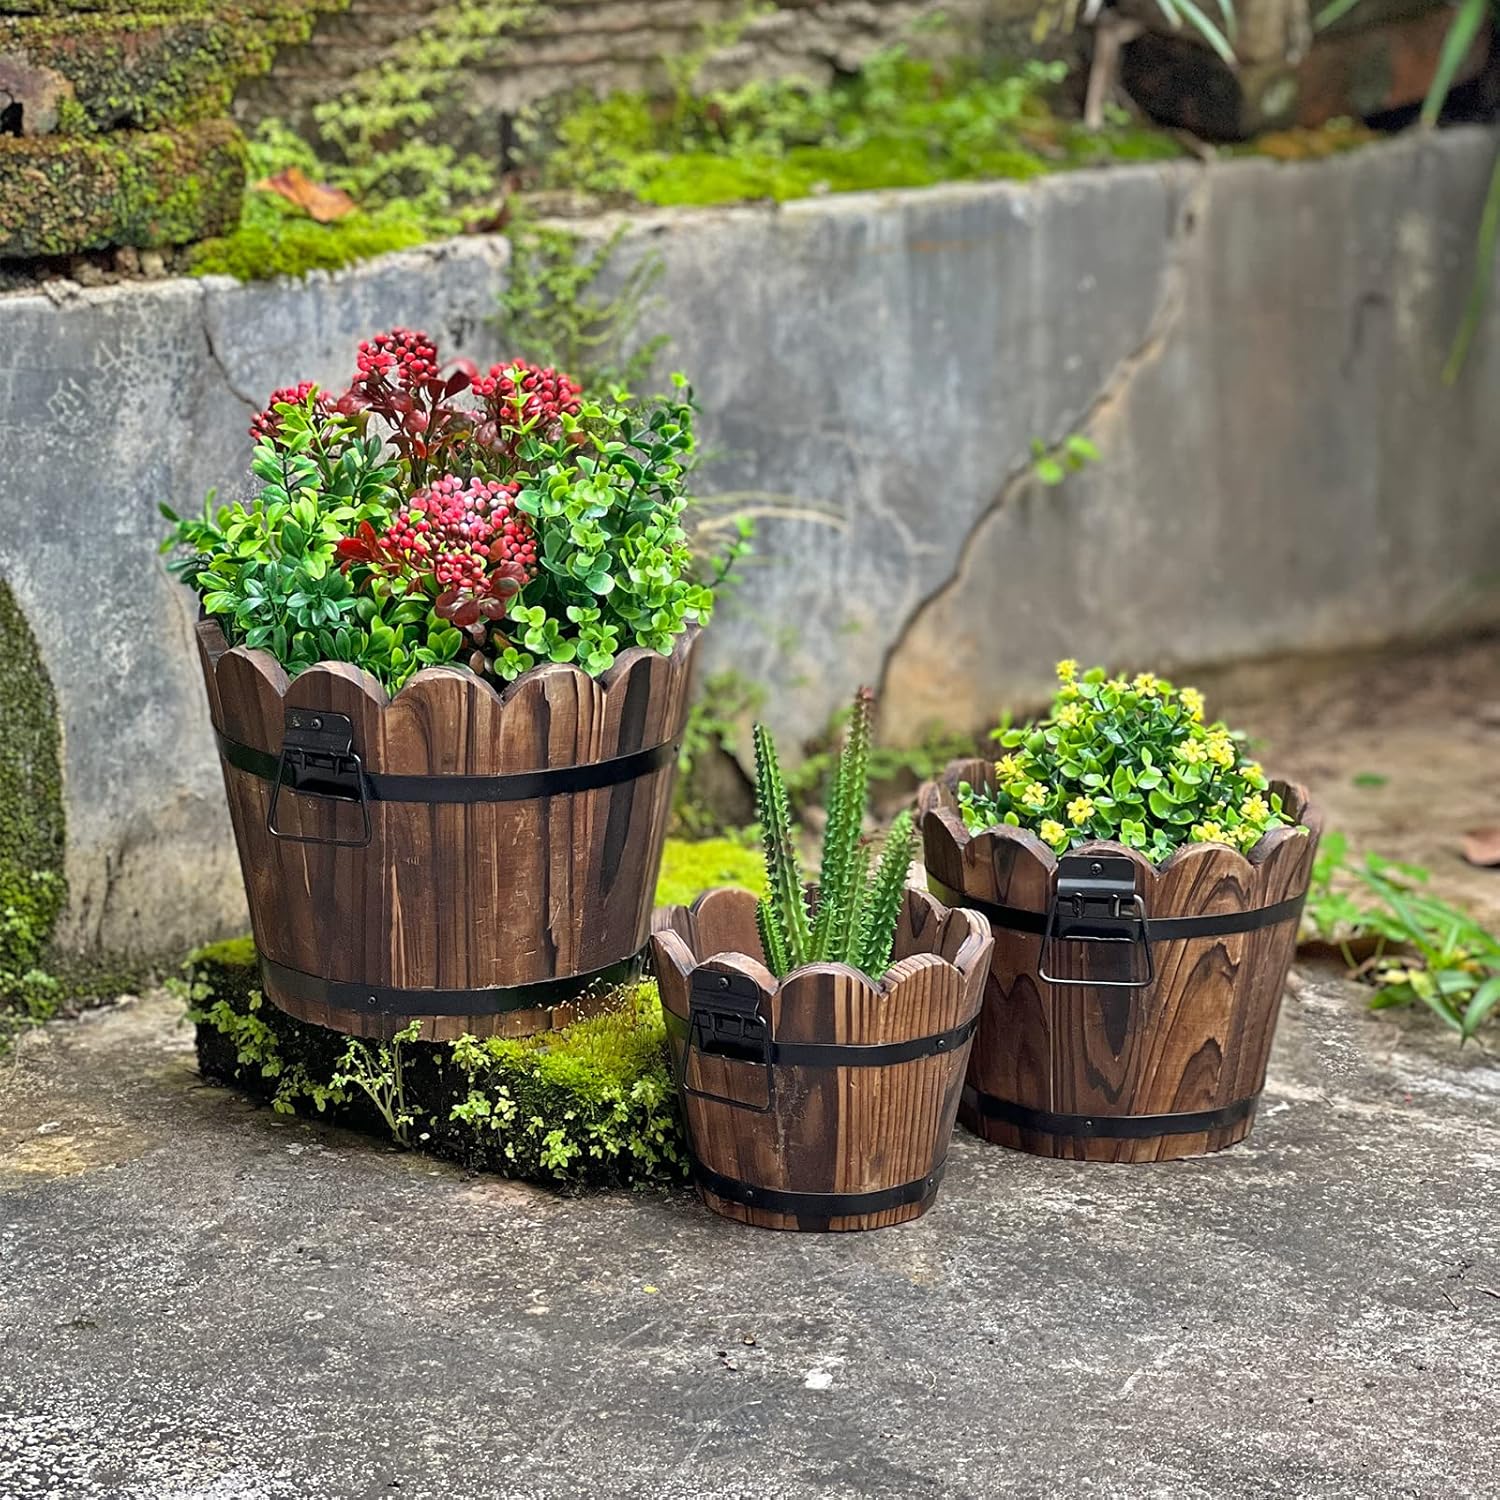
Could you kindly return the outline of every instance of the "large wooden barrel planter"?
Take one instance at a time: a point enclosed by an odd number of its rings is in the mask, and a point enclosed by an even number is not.
[[[992,784],[993,765],[976,759],[950,764],[941,780],[923,785],[918,802],[930,888],[942,899],[970,906],[988,916],[994,935],[993,955],[959,1118],[987,1141],[1043,1156],[1123,1162],[1158,1161],[1211,1153],[1243,1140],[1252,1126],[1322,824],[1303,787],[1274,782],[1289,817],[1308,829],[1276,828],[1245,856],[1223,845],[1189,844],[1158,867],[1116,842],[1088,844],[1059,859],[1032,833],[1007,826],[970,835],[956,807],[956,783]]]
[[[611,986],[639,972],[644,956],[699,631],[686,632],[670,657],[632,648],[597,680],[569,665],[536,667],[501,691],[469,671],[451,668],[423,669],[391,698],[371,675],[346,664],[322,663],[290,679],[269,653],[228,647],[216,621],[202,620],[196,632],[267,997],[288,1014],[347,1033],[387,1039],[415,1020],[424,1040],[531,1033],[567,1024],[604,1001]]]
[[[909,887],[895,942],[896,962],[878,984],[845,963],[806,964],[778,981],[764,965],[753,895],[724,887],[701,896],[691,908],[664,908],[657,916],[652,948],[686,1125],[692,1173],[705,1204],[726,1217],[762,1227],[803,1230],[860,1230],[894,1225],[919,1217],[933,1203],[941,1182],[988,966],[990,939],[983,917],[943,907],[922,891]]]

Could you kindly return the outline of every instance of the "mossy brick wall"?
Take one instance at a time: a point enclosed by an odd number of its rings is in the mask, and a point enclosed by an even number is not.
[[[152,247],[180,244],[230,229],[237,220],[246,174],[243,139],[227,114],[236,85],[271,66],[279,47],[306,39],[319,12],[345,0],[157,0],[146,6],[103,0],[79,7],[48,0],[0,0],[0,259],[54,256],[117,245]]]
[[[15,981],[36,963],[50,935],[66,897],[63,869],[65,835],[57,703],[35,639],[7,585],[0,579],[0,688],[0,892],[0,1009],[4,1009]]]
[[[1004,36],[1009,50],[1023,50],[1039,0],[793,0],[757,5],[741,0],[555,0],[534,5],[463,73],[464,83],[440,119],[442,138],[497,152],[500,139],[498,117],[544,99],[584,89],[601,94],[616,90],[659,90],[671,85],[671,60],[702,57],[701,84],[731,87],[754,77],[803,76],[824,81],[838,70],[852,70],[874,51],[914,35],[925,19],[946,18],[946,40],[931,31],[919,43],[929,50]],[[305,44],[284,51],[270,73],[248,83],[237,96],[236,117],[248,125],[275,116],[313,133],[315,106],[336,100],[358,81],[392,61],[421,34],[431,35],[460,6],[452,0],[352,0],[345,12],[323,18]]]
[[[212,120],[180,130],[114,133],[98,137],[0,140],[0,258],[52,256],[118,245],[156,247],[179,244],[232,228],[237,220],[244,186],[244,142],[228,120]]]

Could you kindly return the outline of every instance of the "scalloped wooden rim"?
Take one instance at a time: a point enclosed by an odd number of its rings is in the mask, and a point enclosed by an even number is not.
[[[1272,789],[1301,801],[1296,822],[1309,831],[1303,835],[1296,826],[1284,826],[1267,832],[1247,854],[1226,843],[1214,841],[1182,845],[1159,865],[1117,841],[1092,841],[1068,851],[1070,855],[1093,854],[1129,857],[1155,884],[1175,870],[1208,859],[1223,861],[1226,856],[1239,867],[1243,883],[1253,887],[1258,873],[1290,842],[1322,833],[1323,811],[1302,784],[1271,778]],[[971,833],[955,806],[953,786],[961,768],[983,758],[975,756],[951,761],[939,778],[923,783],[918,792],[917,807],[925,843],[930,831],[943,830],[962,862],[995,861],[997,843],[1014,844],[1027,853],[1051,882],[1058,868],[1058,857],[1033,831],[1004,824]]]
[[[936,940],[955,915],[965,920],[970,930],[951,961],[934,952],[916,953],[894,962],[879,982],[847,963],[827,961],[801,965],[778,978],[756,957],[732,949],[697,956],[676,924],[679,913],[695,926],[701,906],[732,891],[754,901],[754,893],[734,887],[717,887],[701,893],[690,906],[659,907],[653,917],[653,940],[686,978],[701,967],[744,974],[769,996],[808,974],[835,974],[857,983],[882,1000],[917,972],[934,967],[955,971],[962,983],[969,983],[976,971],[988,969],[992,941],[989,923],[982,915],[960,905],[947,906],[918,885],[909,881],[905,888],[908,899],[914,897],[929,909],[933,920],[930,929]]]
[[[457,678],[492,698],[502,709],[526,683],[553,677],[573,678],[605,694],[640,661],[663,658],[685,667],[703,628],[694,623],[676,638],[672,652],[666,655],[638,646],[626,648],[605,672],[594,678],[572,663],[545,662],[528,670],[498,690],[488,679],[461,667],[437,666],[420,669],[392,696],[371,673],[346,662],[320,661],[291,677],[270,652],[241,646],[229,647],[218,622],[211,617],[201,617],[197,627],[216,680],[222,660],[235,656],[246,663],[283,699],[295,684],[312,673],[324,672],[356,685],[382,713],[400,701],[404,695],[421,685]]]

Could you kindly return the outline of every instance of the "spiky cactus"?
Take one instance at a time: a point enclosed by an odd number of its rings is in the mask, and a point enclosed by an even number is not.
[[[915,847],[911,814],[903,811],[892,824],[880,857],[872,869],[871,848],[862,840],[862,823],[867,799],[873,694],[862,688],[856,697],[851,725],[830,784],[816,915],[809,914],[803,877],[793,838],[789,803],[773,740],[765,727],[756,725],[754,735],[758,807],[763,833],[768,891],[757,912],[767,965],[778,977],[803,964],[826,960],[846,962],[877,979],[888,969],[906,878]]]

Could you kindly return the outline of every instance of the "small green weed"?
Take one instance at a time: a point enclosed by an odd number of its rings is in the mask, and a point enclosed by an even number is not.
[[[1304,932],[1340,950],[1351,976],[1375,988],[1369,1004],[1375,1010],[1423,1003],[1466,1043],[1500,1003],[1500,939],[1466,912],[1423,891],[1430,871],[1368,853],[1361,862],[1348,858],[1346,836],[1328,832],[1322,840],[1304,913]]]

